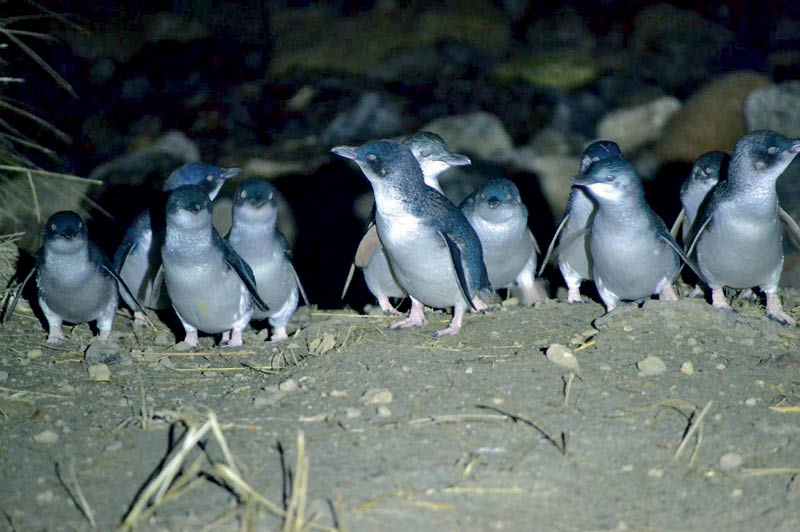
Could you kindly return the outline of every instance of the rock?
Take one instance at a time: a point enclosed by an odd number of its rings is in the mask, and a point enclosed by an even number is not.
[[[577,372],[580,370],[578,362],[576,358],[570,349],[563,345],[554,343],[549,345],[545,353],[548,360],[557,365],[568,369]]]
[[[392,414],[391,410],[387,407],[384,405],[382,405],[377,408],[377,412],[380,417],[390,417]]]
[[[640,361],[636,365],[639,371],[639,376],[642,377],[660,375],[666,371],[666,364],[658,357],[651,355]]]
[[[326,353],[334,348],[336,344],[336,334],[327,331],[324,332],[322,337],[314,339],[313,341],[309,342],[308,347],[309,353],[315,355],[321,355]]]
[[[345,414],[347,419],[353,419],[357,418],[361,416],[361,412],[359,409],[350,407],[346,409],[346,414]]]
[[[84,357],[84,361],[89,365],[104,364],[109,365],[121,365],[125,366],[132,365],[133,362],[129,355],[125,352],[117,345],[109,342],[105,342],[95,339],[86,350]]]
[[[405,129],[401,112],[397,104],[385,97],[373,92],[369,92],[362,95],[352,108],[339,113],[320,135],[320,141],[326,145],[349,144],[358,144],[372,139],[390,137],[402,133]]]
[[[33,436],[34,441],[38,443],[47,444],[53,444],[57,442],[59,438],[58,434],[50,430],[46,430]]]
[[[288,392],[295,391],[298,387],[297,383],[298,382],[291,378],[282,382],[277,386],[280,391]]]
[[[37,504],[44,505],[53,503],[56,499],[56,497],[52,490],[47,490],[37,494],[35,498]]]
[[[566,91],[574,90],[588,85],[597,78],[598,70],[596,63],[592,57],[587,51],[577,49],[541,52],[509,59],[498,66],[494,73],[499,80],[506,83],[521,80],[538,87],[546,87]]]
[[[363,403],[368,405],[373,404],[390,404],[393,400],[393,396],[390,390],[383,388],[373,388],[368,390],[362,395],[361,400]]]
[[[752,397],[745,400],[744,403],[746,406],[751,407],[756,406],[757,402],[757,399]]]
[[[164,347],[172,345],[172,340],[168,334],[162,332],[157,334],[154,340],[154,344],[157,346]]]
[[[744,102],[744,111],[745,121],[748,131],[760,129],[768,129],[777,131],[791,138],[800,138],[800,81],[788,81],[779,84],[765,87],[752,91],[746,98]]]
[[[181,342],[176,343],[174,347],[174,351],[179,352],[186,352],[191,350],[192,348],[189,344],[184,341],[179,341]]]
[[[513,166],[520,170],[533,173],[537,175],[542,194],[546,200],[551,212],[556,213],[556,217],[565,211],[571,188],[570,178],[577,173],[579,165],[579,156],[561,156],[557,155],[549,156],[538,155],[526,146],[513,151],[510,162]]]
[[[635,18],[633,31],[629,38],[629,48],[638,74],[645,80],[655,81],[668,93],[679,93],[691,90],[708,79],[709,75],[721,70],[719,59],[724,49],[733,39],[733,34],[724,27],[707,20],[694,10],[682,9],[663,3],[641,9]]]
[[[420,128],[440,135],[447,144],[451,150],[476,156],[482,159],[498,162],[505,162],[514,149],[513,142],[511,137],[498,117],[486,112],[480,111],[478,112],[441,118],[432,121]]]
[[[693,162],[703,153],[714,150],[731,151],[737,140],[746,132],[742,109],[743,103],[748,94],[754,90],[771,84],[771,80],[762,74],[748,71],[738,71],[723,75],[711,81],[687,99],[681,109],[673,114],[665,126],[663,133],[656,146],[656,151],[662,162],[678,161]]]
[[[111,374],[109,369],[106,364],[101,363],[88,366],[88,372],[90,379],[96,382],[109,382],[111,379]]]
[[[734,452],[730,452],[721,456],[719,462],[720,468],[724,471],[729,471],[737,469],[741,467],[743,463],[743,457],[739,454]]]
[[[9,376],[8,372],[4,371],[0,371],[0,382],[5,382],[7,381]]]
[[[164,11],[150,15],[143,16],[142,21],[144,26],[143,32],[149,42],[154,43],[161,42],[186,43],[205,38],[211,35],[210,30],[196,20],[187,18],[176,13]]]
[[[681,108],[680,100],[671,96],[666,96],[640,105],[615,110],[602,117],[597,126],[597,134],[599,138],[612,140],[618,144],[622,152],[626,154],[636,151],[644,145],[657,140],[660,136],[664,125],[673,114]]]
[[[200,155],[198,147],[186,135],[179,131],[171,131],[161,136],[147,147],[124,154],[108,162],[101,164],[90,173],[89,177],[103,181],[109,184],[141,185],[152,179],[157,179],[159,184],[176,168],[186,163],[200,161]]]
[[[39,349],[33,349],[28,351],[26,355],[29,360],[39,359],[42,355],[42,351]]]
[[[684,375],[690,376],[694,374],[694,370],[692,362],[688,361],[686,361],[681,364],[680,369],[681,373],[686,374]]]

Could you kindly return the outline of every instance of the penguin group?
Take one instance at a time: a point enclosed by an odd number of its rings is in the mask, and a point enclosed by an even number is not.
[[[375,201],[367,230],[357,248],[345,290],[359,268],[383,313],[399,314],[391,300],[408,297],[411,303],[409,315],[389,325],[390,330],[419,327],[425,324],[425,307],[454,309],[449,326],[432,334],[436,337],[459,334],[467,312],[482,313],[498,300],[497,288],[515,289],[522,305],[530,306],[549,297],[540,278],[551,257],[565,280],[568,303],[582,303],[581,282],[593,281],[607,312],[603,319],[613,318],[621,301],[640,301],[655,295],[670,302],[677,299],[674,283],[686,265],[698,279],[694,294],[708,289],[713,307],[731,309],[724,289],[749,290],[757,286],[765,293],[767,316],[791,326],[796,321],[782,309],[777,287],[783,265],[782,226],[800,233],[797,224],[779,207],[775,183],[800,150],[800,142],[773,131],[757,130],[739,139],[730,155],[712,151],[699,157],[680,190],[681,212],[671,232],[646,201],[641,177],[613,141],[601,140],[588,144],[581,157],[565,212],[544,257],[528,225],[528,210],[515,183],[507,179],[491,179],[456,205],[443,193],[438,177],[447,169],[472,164],[467,156],[452,152],[441,137],[423,130],[403,140],[378,139],[359,146],[336,146],[331,152],[355,163],[370,183]],[[111,262],[89,238],[84,221],[74,212],[62,211],[48,218],[34,269],[26,278],[6,314],[10,315],[26,281],[36,274],[38,301],[49,327],[48,343],[63,340],[62,323],[95,323],[101,339],[108,340],[120,298],[133,311],[135,326],[148,323],[144,308],[163,309],[171,305],[185,331],[185,342],[194,349],[198,344],[198,332],[220,335],[222,345],[242,346],[242,332],[252,320],[269,320],[273,342],[287,339],[287,325],[305,292],[293,266],[287,241],[277,229],[277,190],[269,181],[254,177],[239,182],[234,193],[231,230],[224,239],[212,225],[212,203],[226,181],[239,175],[240,170],[192,162],[175,170],[164,183],[163,193],[131,223]]]

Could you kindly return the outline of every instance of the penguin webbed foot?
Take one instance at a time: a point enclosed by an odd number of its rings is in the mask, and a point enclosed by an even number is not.
[[[385,315],[401,315],[402,313],[395,309],[386,296],[378,297],[378,303],[382,313]]]
[[[574,304],[578,303],[579,304],[588,303],[589,301],[584,299],[581,295],[580,291],[578,287],[569,287],[568,289],[567,304]]]
[[[421,327],[425,324],[424,315],[424,306],[422,303],[412,299],[412,306],[408,317],[402,320],[390,324],[388,328],[391,330],[417,327]]]
[[[732,311],[732,310],[726,298],[724,293],[724,289],[722,287],[718,288],[712,289],[712,306],[717,309],[727,311]]]
[[[56,344],[60,342],[66,338],[60,326],[58,327],[51,327],[49,331],[48,337],[46,341],[47,344]]]
[[[273,331],[272,335],[268,343],[278,343],[288,339],[288,335],[286,327],[275,327]]]
[[[226,348],[239,347],[243,346],[242,330],[234,329],[235,330],[230,330],[223,333],[221,343],[220,341],[220,346]]]
[[[454,311],[454,315],[448,327],[442,330],[432,333],[433,338],[439,338],[443,336],[454,336],[459,334],[463,323],[464,312],[465,311],[457,308]]]
[[[134,314],[134,318],[133,327],[137,329],[143,329],[148,327],[147,319],[145,315],[139,311],[135,311]]]
[[[768,292],[767,297],[766,312],[769,318],[789,326],[796,326],[797,324],[796,320],[783,311],[779,296],[776,294],[769,294]]]
[[[659,294],[659,299],[663,301],[678,301],[678,297],[676,293],[672,284],[666,284],[662,289]]]
[[[197,349],[198,343],[198,333],[196,329],[192,331],[187,331],[185,335],[184,342],[193,350]]]

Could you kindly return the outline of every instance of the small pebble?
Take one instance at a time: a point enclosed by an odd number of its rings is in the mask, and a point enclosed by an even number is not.
[[[4,371],[0,371],[0,382],[4,382],[8,380],[9,375],[8,372]]]
[[[27,352],[27,358],[31,360],[36,359],[42,356],[42,351],[38,349],[32,349]]]
[[[384,388],[374,388],[368,390],[362,395],[361,400],[364,404],[388,404],[392,402],[393,398],[392,392]]]
[[[55,496],[51,489],[46,491],[38,493],[36,496],[36,500],[37,504],[50,504],[55,500]]]
[[[725,454],[721,456],[719,461],[720,467],[723,471],[728,471],[737,469],[741,467],[743,463],[743,459],[742,455],[734,452],[730,452]]]
[[[346,391],[337,390],[333,390],[330,392],[330,396],[336,398],[340,398],[347,397],[347,395],[348,395]]]
[[[504,404],[505,400],[503,398],[497,397],[493,397],[491,400],[492,404],[496,405],[500,405]]]
[[[468,374],[472,374],[473,372],[473,368],[470,366],[465,369],[465,373]]]
[[[681,364],[680,371],[684,374],[689,376],[694,374],[694,370],[693,365],[691,361],[686,361]]]
[[[38,443],[47,444],[53,444],[57,442],[59,438],[58,434],[50,430],[46,430],[42,432],[33,436],[34,441]]]
[[[296,380],[289,378],[278,385],[279,390],[286,392],[290,392],[296,390],[298,386]]]
[[[103,364],[110,365],[132,365],[133,362],[128,354],[122,351],[122,349],[117,345],[106,342],[95,340],[88,348],[84,355],[84,361],[89,365]]]
[[[350,407],[346,409],[346,418],[348,419],[352,419],[357,418],[361,416],[361,412],[359,409]]]
[[[715,367],[715,369],[720,370],[724,370],[726,369],[726,365],[723,363],[718,363]]]
[[[579,368],[578,360],[577,359],[569,348],[561,344],[554,343],[549,345],[545,353],[548,360],[557,365],[577,372]]]
[[[626,332],[631,332],[633,331],[633,327],[629,326],[631,325],[626,325],[624,326],[623,327],[623,331]]]
[[[745,405],[751,407],[756,406],[757,402],[757,399],[752,397],[745,400]]]
[[[639,371],[639,377],[660,375],[666,371],[666,365],[660,358],[651,355],[636,364]]]
[[[731,497],[737,499],[742,497],[743,495],[743,490],[739,488],[735,488],[731,493]]]
[[[106,364],[100,363],[102,364],[95,364],[88,367],[88,372],[90,379],[96,382],[109,382],[111,379],[111,374],[109,369]]]
[[[172,340],[168,334],[162,332],[158,334],[154,340],[155,345],[164,347],[168,346],[172,344]]]
[[[123,445],[122,441],[116,441],[106,446],[105,451],[112,452],[117,451],[121,449]]]
[[[186,352],[190,350],[191,350],[191,348],[188,343],[184,341],[180,341],[174,345],[174,351],[179,352]]]
[[[384,417],[388,417],[392,414],[390,409],[384,405],[382,405],[377,408],[377,412],[379,416]]]
[[[633,471],[634,467],[632,464],[625,464],[621,469],[622,472],[629,472]]]
[[[648,471],[648,477],[654,478],[656,479],[660,479],[662,478],[664,473],[663,469],[653,468]]]

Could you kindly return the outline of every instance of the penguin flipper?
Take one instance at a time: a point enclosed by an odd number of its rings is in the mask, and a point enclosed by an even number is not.
[[[341,295],[341,299],[344,299],[347,292],[350,284],[353,278],[356,266],[355,263],[351,263],[351,264],[346,281],[344,285],[343,290]]]
[[[127,305],[131,308],[139,311],[146,315],[145,309],[143,307],[138,301],[128,286],[119,274],[113,270],[109,264],[103,264],[101,268],[114,278],[117,283],[120,295]],[[154,327],[152,323],[149,324]]]
[[[300,293],[306,306],[310,306],[310,303],[306,294],[305,290],[297,273],[292,263],[288,262]]]
[[[679,256],[684,264],[689,266],[692,271],[696,274],[699,279],[708,284],[706,280],[695,265],[675,241],[671,234],[666,233],[666,227],[664,227],[664,231],[658,231],[658,237],[668,244]],[[676,277],[680,274],[683,266],[681,266]]]
[[[696,220],[693,229],[690,233],[690,239],[689,239],[691,243],[686,252],[686,256],[691,256],[698,241],[703,232],[709,224],[713,218],[710,214],[703,219],[701,224],[697,224],[698,220]]]
[[[354,260],[354,265],[362,269],[366,268],[375,253],[381,245],[380,239],[377,232],[377,228],[375,224],[371,224],[362,238],[359,244]]]
[[[800,247],[800,227],[797,223],[791,216],[788,212],[786,212],[783,208],[779,207],[779,218],[784,224],[792,240],[797,247]]]
[[[461,249],[448,233],[443,231],[439,231],[440,236],[443,238],[449,249],[451,257],[458,280],[461,291],[463,296],[467,301],[473,310],[477,310],[472,300],[472,296],[470,292],[464,268]]]
[[[682,225],[685,221],[685,210],[682,208],[674,223],[670,231],[670,235],[671,235],[673,239],[677,238],[677,235]]]
[[[292,251],[287,239],[285,237],[281,232],[276,230],[276,238],[283,251],[293,275],[301,295],[306,305],[310,307],[310,303],[307,297],[305,290],[295,269],[291,260]]]
[[[156,272],[151,290],[150,305],[155,307],[155,303],[161,298],[161,291],[163,287],[164,277],[164,268],[162,263]]]
[[[223,240],[215,229],[212,238],[222,251],[225,263],[234,270],[247,289],[253,299],[255,304],[263,311],[268,311],[269,307],[263,300],[258,293],[255,278],[251,267],[233,248],[227,241]]]
[[[569,218],[569,214],[565,213],[556,230],[554,235],[551,240],[549,244],[545,255],[542,261],[540,269],[537,275],[541,276],[546,266],[549,262],[557,241],[560,234],[567,222]]]
[[[12,316],[19,299],[25,287],[33,275],[37,271],[37,267],[33,267],[30,271],[25,277],[22,282],[19,286],[9,307],[3,317],[2,323],[4,324],[11,320],[11,316]]]
[[[541,250],[536,239],[530,229],[528,229],[528,233],[535,251],[537,255],[541,255]]]

